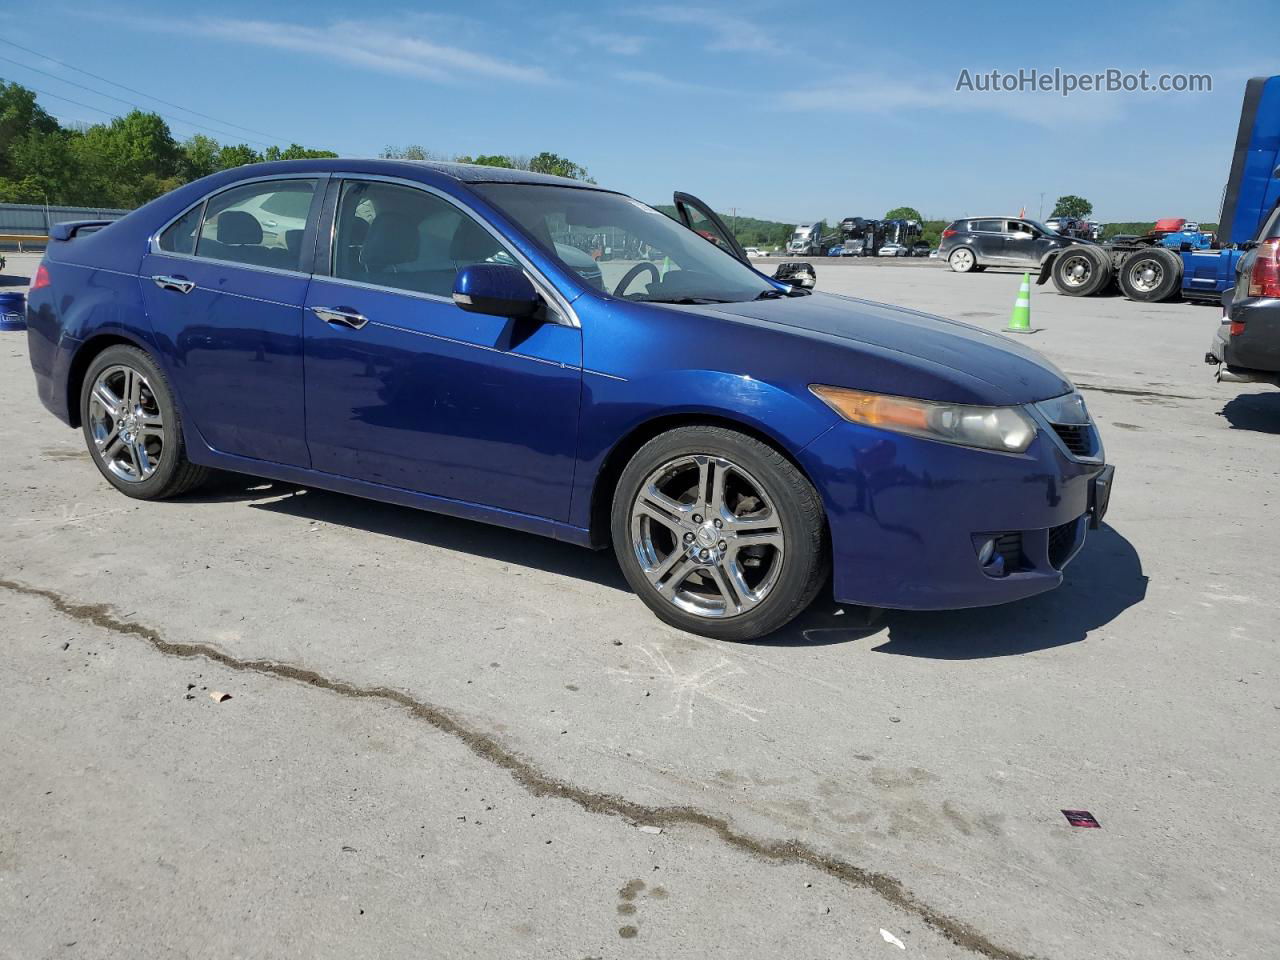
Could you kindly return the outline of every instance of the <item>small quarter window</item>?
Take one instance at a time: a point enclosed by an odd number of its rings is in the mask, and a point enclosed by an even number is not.
[[[159,239],[159,248],[166,252],[181,254],[192,254],[195,248],[196,234],[203,208],[203,201],[185,213],[162,233]]]

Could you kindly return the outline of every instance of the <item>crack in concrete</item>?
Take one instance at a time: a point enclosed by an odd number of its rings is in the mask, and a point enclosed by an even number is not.
[[[969,926],[921,902],[896,878],[835,858],[802,841],[760,839],[735,828],[728,819],[688,806],[650,806],[607,793],[580,788],[551,776],[489,735],[471,728],[447,709],[416,700],[405,692],[387,687],[367,687],[327,677],[308,669],[276,661],[238,658],[209,644],[171,642],[150,627],[116,618],[107,604],[83,604],[72,601],[57,592],[0,578],[0,587],[16,594],[42,598],[67,617],[120,634],[141,638],[163,655],[182,658],[203,658],[232,670],[291,680],[347,697],[388,702],[406,710],[411,716],[460,741],[479,758],[508,772],[512,779],[533,796],[567,800],[589,813],[667,827],[691,826],[704,828],[731,847],[773,863],[808,865],[846,884],[874,892],[891,905],[912,914],[956,945],[994,960],[1034,960],[1031,956],[1000,946]]]

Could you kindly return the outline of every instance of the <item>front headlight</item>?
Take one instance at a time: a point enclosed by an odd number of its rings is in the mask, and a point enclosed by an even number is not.
[[[845,419],[851,422],[949,443],[1009,452],[1024,452],[1036,435],[1035,422],[1018,408],[949,404],[823,385],[811,385],[810,390]]]

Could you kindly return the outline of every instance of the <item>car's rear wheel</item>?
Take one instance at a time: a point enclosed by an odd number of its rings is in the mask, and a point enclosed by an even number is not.
[[[619,479],[613,503],[611,529],[616,555],[630,586],[660,619],[684,630],[724,640],[749,640],[778,630],[808,606],[825,581],[829,568],[825,520],[819,496],[805,476],[774,448],[754,438],[726,428],[700,424],[671,430],[649,441],[632,458]]]
[[[1142,302],[1157,302],[1165,300],[1174,295],[1181,286],[1182,274],[1182,259],[1175,253],[1162,247],[1155,247],[1132,254],[1125,259],[1118,272],[1118,281],[1123,294],[1131,300]]]
[[[161,499],[179,495],[197,486],[208,475],[205,468],[191,464],[186,458],[181,425],[171,389],[161,370],[144,351],[130,346],[116,345],[109,347],[92,360],[82,381],[80,407],[82,426],[90,456],[104,477],[123,494],[140,499]]]
[[[948,256],[948,264],[953,271],[959,273],[967,273],[973,271],[978,264],[972,251],[966,247],[959,247]]]
[[[1084,245],[1072,245],[1061,252],[1053,261],[1052,274],[1055,287],[1060,293],[1070,296],[1091,296],[1103,289],[1110,281],[1110,263],[1104,255]]]

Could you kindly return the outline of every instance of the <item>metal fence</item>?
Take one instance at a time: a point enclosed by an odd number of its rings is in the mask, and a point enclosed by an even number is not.
[[[30,237],[35,245],[42,245],[42,241],[47,237],[52,224],[64,221],[93,219],[102,220],[117,220],[131,211],[123,209],[4,203],[0,203],[0,243],[10,247],[20,243],[22,238]]]

